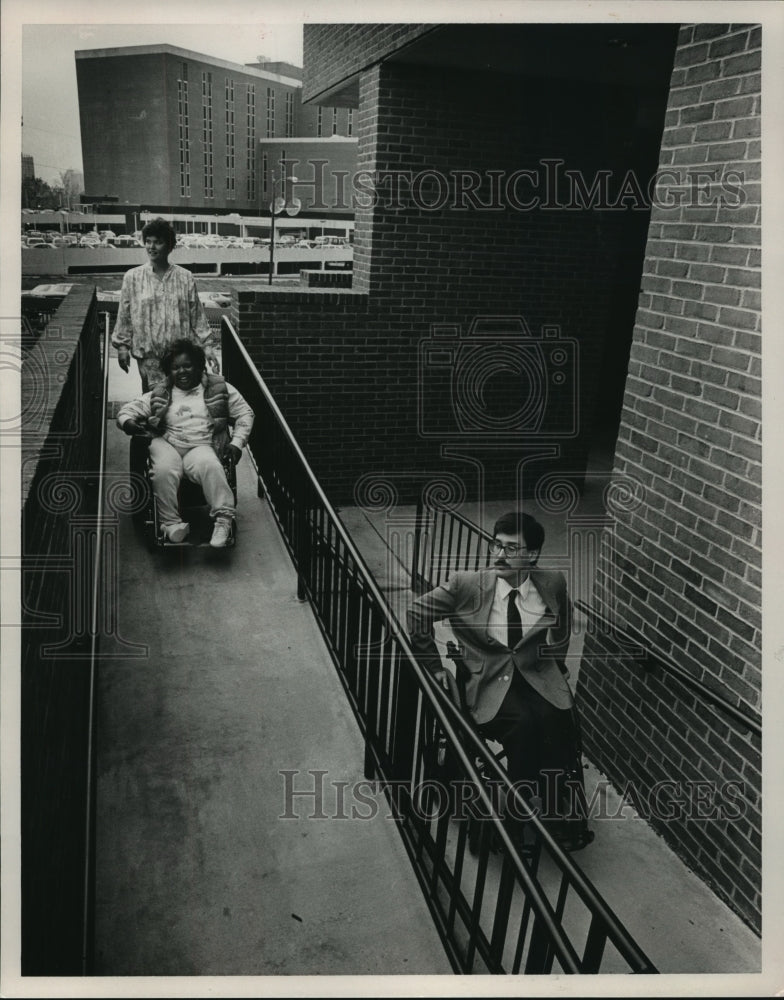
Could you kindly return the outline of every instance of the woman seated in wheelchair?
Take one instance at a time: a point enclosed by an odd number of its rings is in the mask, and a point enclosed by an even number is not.
[[[178,489],[183,476],[200,485],[215,523],[209,545],[215,548],[225,548],[232,536],[235,502],[222,462],[228,457],[238,462],[254,422],[253,411],[238,391],[221,376],[207,373],[205,353],[202,347],[186,338],[174,342],[161,359],[161,368],[166,378],[138,399],[124,404],[118,412],[117,424],[128,435],[142,435],[150,438],[151,480],[165,539],[173,543],[184,542],[189,532],[189,524],[183,520],[178,505]],[[229,436],[230,420],[234,424]]]

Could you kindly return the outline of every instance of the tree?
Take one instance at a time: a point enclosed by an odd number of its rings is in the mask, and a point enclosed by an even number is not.
[[[74,208],[83,189],[81,177],[81,173],[72,168],[60,172],[60,181],[63,192],[64,203],[63,207],[70,209]]]
[[[31,209],[47,208],[57,209],[60,205],[60,198],[57,192],[39,177],[23,178],[22,185],[22,206]]]

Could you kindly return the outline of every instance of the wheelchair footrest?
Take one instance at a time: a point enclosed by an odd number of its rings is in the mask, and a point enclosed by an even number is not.
[[[210,541],[211,533],[197,530],[192,532],[187,538],[179,542],[170,541],[161,531],[156,540],[156,545],[160,548],[168,549],[179,548],[212,548],[216,551],[227,548],[233,548],[236,544],[236,524],[232,524],[232,528],[227,542],[225,546],[215,547],[211,546]]]

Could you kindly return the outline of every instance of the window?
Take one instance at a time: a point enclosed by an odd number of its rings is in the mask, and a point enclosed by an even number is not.
[[[225,117],[226,173],[226,199],[232,199],[236,198],[235,189],[235,116],[234,93],[234,81],[230,78],[225,78]]]
[[[181,75],[177,82],[178,86],[178,138],[179,160],[180,192],[181,197],[190,197],[190,145],[189,122],[188,68],[186,63],[181,63]]]
[[[212,89],[212,74],[208,72],[202,72],[202,129],[204,197],[209,198],[214,198],[213,142]]]
[[[286,93],[286,136],[290,137],[294,135],[294,93],[290,91]]]
[[[353,133],[353,121],[354,109],[350,107],[347,112],[347,135],[352,137]]]
[[[323,108],[319,105],[317,116],[317,136],[322,138],[323,132]]]
[[[249,84],[247,93],[246,110],[247,154],[246,162],[247,174],[247,200],[254,203],[256,199],[256,186],[255,155],[256,136],[255,115],[256,108],[255,101],[255,84]]]
[[[337,107],[333,107],[332,112],[332,135],[337,135],[338,131],[338,111]]]
[[[267,103],[266,108],[266,132],[267,138],[273,138],[275,134],[275,90],[268,86],[266,99]]]

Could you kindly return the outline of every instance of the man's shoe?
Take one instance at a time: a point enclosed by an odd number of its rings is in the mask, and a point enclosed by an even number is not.
[[[210,546],[216,548],[226,547],[231,537],[232,521],[227,518],[217,517],[210,542]]]
[[[168,524],[163,526],[164,535],[169,542],[178,543],[184,542],[190,532],[190,524],[183,522]]]
[[[572,833],[560,833],[554,836],[554,838],[563,851],[567,853],[572,853],[583,849],[591,844],[595,838],[595,833],[587,829],[583,829]]]

